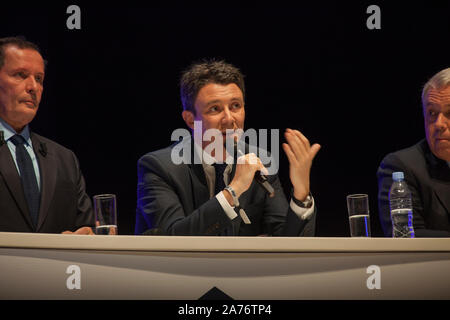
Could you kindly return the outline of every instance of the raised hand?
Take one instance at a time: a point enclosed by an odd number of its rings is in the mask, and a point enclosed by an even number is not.
[[[289,173],[291,182],[294,189],[294,196],[297,200],[304,201],[310,192],[310,172],[313,160],[317,153],[321,147],[318,143],[311,146],[309,141],[299,130],[293,130],[288,128],[285,133],[285,137],[287,142],[282,144],[284,150],[288,158],[290,166]]]

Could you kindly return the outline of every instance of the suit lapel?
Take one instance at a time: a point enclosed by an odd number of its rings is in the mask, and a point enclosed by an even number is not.
[[[450,169],[447,164],[443,161],[437,161],[432,169],[433,173],[432,172],[433,182],[433,187],[436,195],[447,212],[450,216]],[[438,172],[440,173],[438,176]]]
[[[27,222],[32,230],[33,226],[29,212],[28,206],[24,194],[20,176],[19,175],[13,159],[9,149],[6,143],[0,147],[0,173],[3,177],[10,192],[22,214],[24,218]]]
[[[190,170],[192,189],[194,199],[193,200],[195,210],[197,208],[209,200],[209,192],[207,183],[204,171],[202,164],[195,164],[195,152],[194,143],[193,139],[189,139],[184,142],[188,143],[191,151],[190,158],[190,163],[188,166]]]
[[[31,134],[31,137],[34,151],[39,163],[41,181],[41,185],[40,189],[41,193],[41,198],[39,214],[38,220],[37,231],[41,227],[47,216],[50,204],[53,197],[56,180],[57,171],[56,170],[56,160],[51,152],[48,152],[47,149],[46,144],[40,141],[38,137],[34,134]]]
[[[442,183],[440,184],[436,183],[434,186],[434,190],[438,198],[443,206],[446,210],[448,215],[450,215],[450,184],[446,184]]]
[[[427,163],[428,161],[429,173],[433,182],[433,188],[436,195],[443,206],[446,210],[449,215],[450,213],[450,168],[446,162],[434,156],[425,141],[422,146],[426,155]]]
[[[193,193],[194,199],[194,209],[197,208],[209,200],[209,192],[203,167],[201,164],[190,164],[189,167],[190,167],[192,186]]]

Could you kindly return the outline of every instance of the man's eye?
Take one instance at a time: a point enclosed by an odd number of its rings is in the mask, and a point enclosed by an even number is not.
[[[39,76],[35,78],[38,83],[42,84],[43,82],[43,77],[41,77]]]
[[[15,75],[16,77],[25,78],[28,76],[23,72],[17,72]]]
[[[237,109],[241,107],[241,104],[239,103],[235,103],[231,106],[235,109]]]
[[[218,111],[218,107],[216,106],[214,106],[209,109],[211,112],[217,112]]]

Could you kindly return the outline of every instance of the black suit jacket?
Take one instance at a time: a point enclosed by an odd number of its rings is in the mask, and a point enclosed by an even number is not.
[[[390,218],[389,201],[389,192],[392,182],[392,173],[396,171],[400,171],[404,172],[405,180],[412,194],[413,210],[413,223],[415,231],[417,237],[450,237],[450,168],[446,162],[435,157],[432,153],[425,139],[413,146],[387,155],[381,163],[377,172],[379,188],[378,196],[379,212],[382,227],[386,236],[392,236],[392,226]]]
[[[73,152],[50,140],[31,132],[31,138],[34,151],[38,160],[41,179],[41,197],[37,228],[33,228],[26,200],[22,189],[21,180],[8,147],[6,143],[0,146],[0,231],[11,232],[25,232],[58,233],[68,230],[73,231],[83,226],[94,226],[94,221],[91,201],[85,191],[85,183],[79,167],[78,161]]]
[[[140,158],[138,162],[138,189],[135,233],[170,235],[206,235],[213,236],[218,235],[232,223],[222,208],[216,197],[210,198],[204,171],[201,164],[174,164],[171,159],[172,146],[164,149],[149,153]],[[314,236],[315,230],[315,213],[307,220],[300,219],[291,209],[287,201],[277,175],[267,176],[275,191],[274,198],[269,198],[265,190],[254,181],[249,189],[240,196],[239,201],[249,217],[251,224],[244,224],[238,214],[236,223],[237,229],[234,235],[241,236],[252,236],[264,234],[279,236]],[[234,176],[234,166],[230,178]]]

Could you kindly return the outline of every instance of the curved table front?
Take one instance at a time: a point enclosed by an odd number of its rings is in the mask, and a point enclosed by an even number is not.
[[[229,298],[242,300],[359,299],[450,299],[450,239],[333,238],[253,237],[103,236],[89,236],[46,234],[0,233],[0,299],[136,299],[193,300],[201,298]]]

